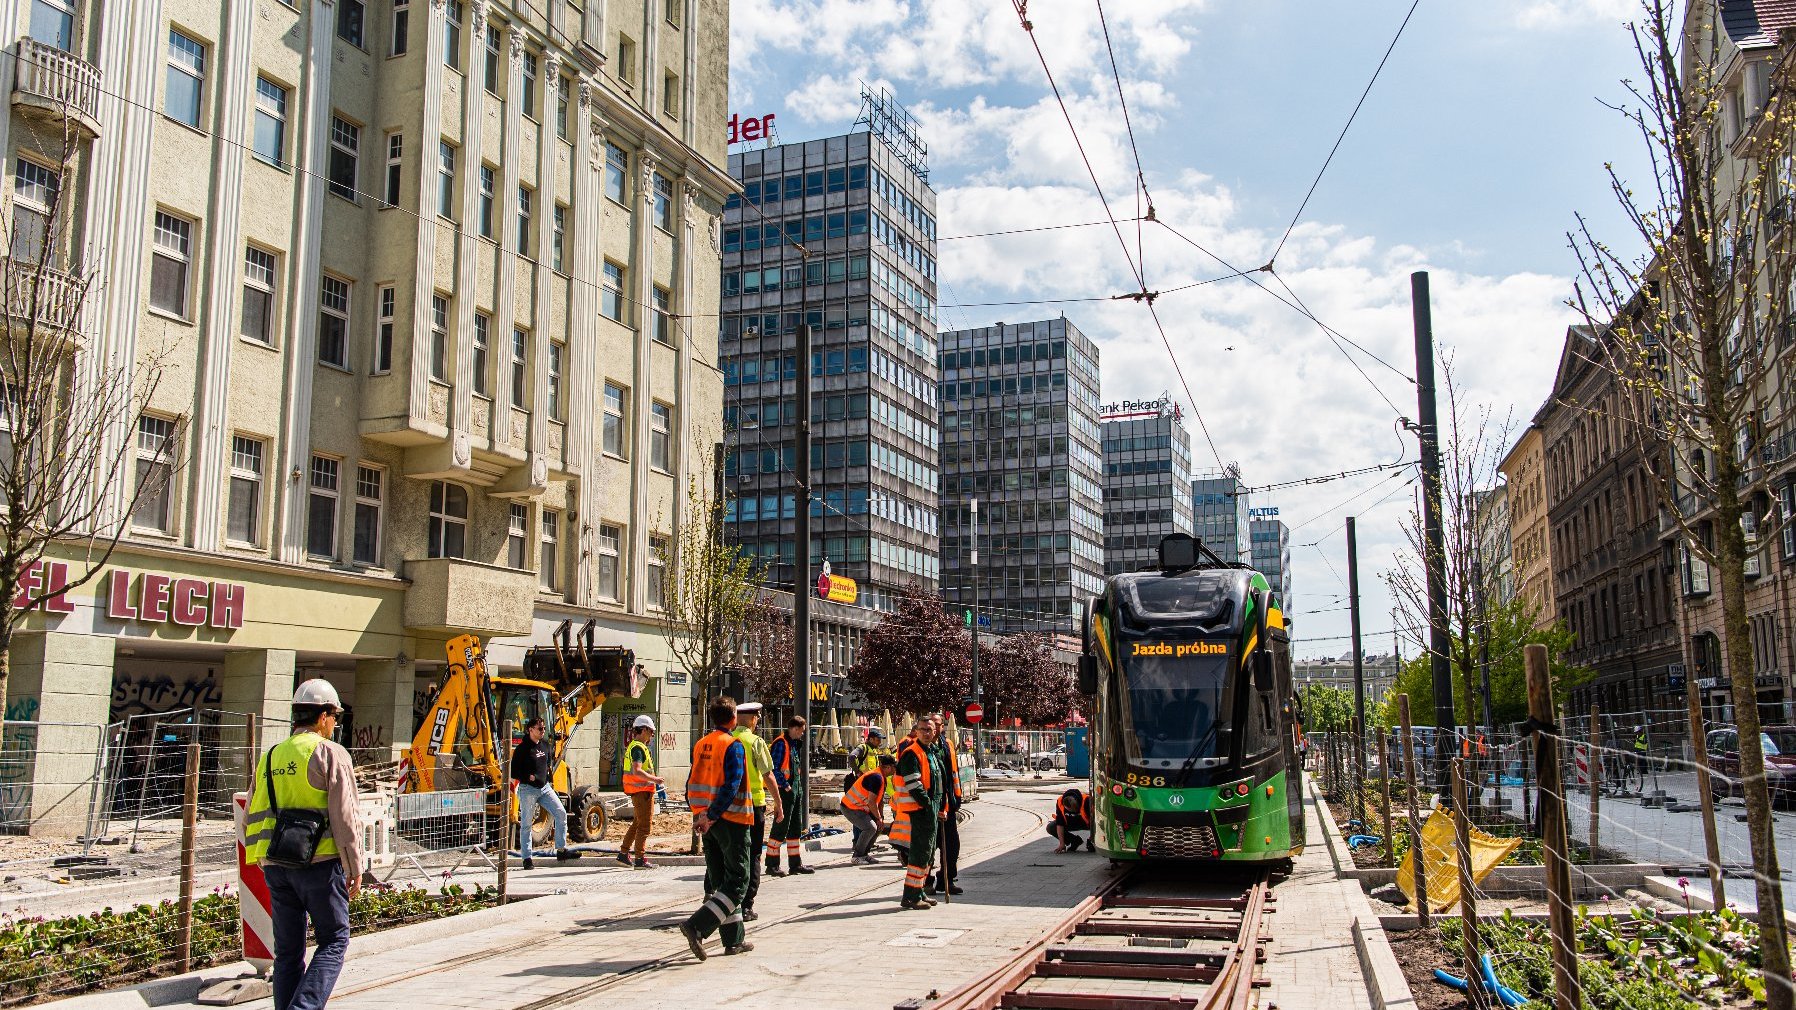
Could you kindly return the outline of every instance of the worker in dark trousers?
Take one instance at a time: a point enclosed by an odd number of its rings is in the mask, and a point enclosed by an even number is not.
[[[771,744],[770,752],[783,815],[770,822],[765,852],[765,875],[777,877],[791,874],[812,874],[815,870],[802,864],[803,835],[807,822],[806,771],[803,752],[806,721],[803,717],[795,715],[788,719],[785,734]],[[779,858],[782,847],[787,860],[787,871],[779,868]]]
[[[769,745],[756,733],[762,712],[762,704],[750,702],[737,705],[738,724],[731,734],[744,745],[754,820],[750,841],[750,882],[742,903],[742,916],[745,923],[759,919],[754,907],[761,880],[761,863],[752,856],[761,850],[769,817],[777,821],[782,815],[779,794],[772,772],[772,763]],[[767,806],[770,797],[773,804],[771,815]]]
[[[935,902],[926,895],[924,890],[933,856],[942,809],[943,783],[937,764],[927,750],[935,739],[934,723],[925,718],[916,725],[916,738],[903,745],[898,756],[897,773],[901,778],[903,789],[897,796],[899,814],[908,818],[910,833],[909,847],[906,851],[906,876],[900,908],[908,910],[935,906]]]
[[[936,715],[932,720],[936,728],[937,738],[931,749],[931,756],[938,760],[944,773],[943,790],[945,803],[938,846],[940,851],[940,870],[930,878],[926,891],[930,894],[945,892],[954,895],[962,894],[958,864],[960,845],[957,817],[962,805],[962,797],[958,774],[958,760],[953,742],[946,734],[946,719]]]
[[[1090,797],[1077,788],[1070,788],[1057,800],[1054,818],[1047,824],[1047,834],[1059,842],[1054,852],[1077,851],[1082,841],[1077,832],[1088,831],[1093,833],[1093,838],[1083,839],[1087,851],[1095,851],[1094,841],[1095,830],[1092,818],[1092,806]]]
[[[687,802],[693,812],[693,831],[703,837],[707,895],[703,903],[679,928],[697,959],[706,959],[704,940],[714,929],[720,933],[726,956],[752,951],[753,945],[746,941],[740,906],[748,886],[752,854],[748,846],[753,823],[745,747],[731,734],[737,720],[734,700],[723,696],[710,704],[707,714],[712,730],[695,744],[687,788]]]

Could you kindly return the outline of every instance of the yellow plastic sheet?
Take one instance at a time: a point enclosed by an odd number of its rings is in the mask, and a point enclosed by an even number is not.
[[[1453,812],[1436,808],[1423,824],[1421,849],[1430,911],[1443,912],[1458,904],[1460,893],[1456,848],[1456,826]],[[1498,838],[1470,825],[1469,832],[1471,869],[1474,885],[1481,884],[1491,871],[1521,845],[1522,838]],[[1417,855],[1417,847],[1412,845],[1401,862],[1396,881],[1411,910],[1415,907],[1415,873],[1413,861]]]

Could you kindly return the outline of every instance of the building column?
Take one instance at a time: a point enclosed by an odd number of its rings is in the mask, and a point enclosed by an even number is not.
[[[565,439],[566,469],[578,475],[578,496],[572,531],[577,545],[569,595],[580,606],[592,606],[596,600],[595,574],[598,525],[601,519],[599,483],[604,462],[594,428],[601,394],[596,348],[598,305],[594,296],[600,285],[599,236],[603,196],[602,179],[605,157],[604,123],[596,107],[596,86],[583,78],[578,83],[578,109],[571,160],[572,184],[572,262],[574,282],[570,287],[568,384],[569,408]]]
[[[364,749],[377,747],[387,749],[389,760],[397,760],[402,749],[410,744],[414,732],[413,715],[414,672],[410,660],[392,659],[357,661],[354,696],[356,745]]]
[[[266,744],[271,744],[287,735],[292,709],[292,696],[296,686],[296,652],[292,650],[243,650],[226,653],[221,679],[222,709],[229,712],[254,714],[258,719],[261,739]]]
[[[542,386],[546,391],[549,342],[561,335],[565,358],[571,346],[565,335],[551,333],[555,255],[554,216],[557,206],[557,137],[550,123],[553,105],[558,99],[562,66],[559,58],[551,52],[545,52],[541,68],[541,90],[544,112],[538,134],[538,179],[535,287],[533,311],[539,352],[538,359]],[[532,414],[528,445],[531,487],[546,489],[548,472],[548,433],[550,421],[546,392],[538,410]],[[571,362],[563,359],[561,379],[563,440],[555,470],[569,470],[570,447],[567,440],[568,404],[572,377]],[[570,135],[575,141],[569,168],[574,171],[579,154],[578,136],[570,122]]]
[[[516,294],[518,274],[527,269],[524,257],[529,251],[519,247],[516,232],[519,190],[522,178],[519,168],[520,157],[522,70],[525,45],[521,27],[514,25],[510,32],[509,51],[500,138],[500,163],[495,200],[495,225],[498,250],[495,256],[496,291],[488,359],[493,381],[492,417],[487,434],[491,450],[501,451],[509,447],[512,430],[512,407],[531,410],[534,428],[545,386],[534,379],[522,402],[513,402],[509,378],[513,333],[516,326]],[[534,355],[543,338],[533,333],[533,346],[526,352]],[[540,223],[541,207],[533,207],[533,224]]]
[[[489,0],[473,0],[465,30],[471,46],[463,81],[462,160],[460,181],[462,192],[462,217],[456,261],[453,379],[449,415],[449,437],[453,467],[465,470],[471,466],[471,425],[473,386],[473,334],[477,295],[479,239],[477,219],[480,203],[480,174],[484,164],[483,151],[485,96],[479,63],[485,59],[485,38],[489,22]],[[503,194],[495,191],[494,226],[501,229],[505,219]]]
[[[409,412],[414,426],[424,426],[430,419],[431,358],[435,265],[441,185],[438,162],[442,140],[442,95],[446,86],[445,47],[446,0],[431,0],[427,7],[425,67],[420,134],[412,143],[412,158],[418,171],[417,238],[412,297],[412,328],[409,361]],[[466,82],[464,78],[461,89],[465,98]]]
[[[653,269],[656,226],[653,219],[657,163],[646,147],[639,156],[639,197],[634,213],[636,239],[632,257],[635,282],[624,296],[636,301],[631,317],[634,322],[632,392],[628,405],[630,496],[632,522],[629,526],[627,563],[628,583],[625,594],[630,612],[641,614],[647,610],[646,577],[649,536],[653,516],[666,516],[669,511],[648,500],[648,450],[650,405],[653,399],[652,345],[649,329],[653,300]],[[673,493],[677,497],[681,490],[676,486]]]
[[[106,637],[50,632],[18,636],[11,647],[5,750],[11,754],[8,765],[22,756],[22,765],[6,770],[17,773],[0,780],[0,822],[26,821],[29,834],[76,836],[86,830],[96,759],[109,717],[113,680],[114,640]]]

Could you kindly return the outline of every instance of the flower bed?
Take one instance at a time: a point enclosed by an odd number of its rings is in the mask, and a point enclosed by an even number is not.
[[[123,912],[106,909],[98,913],[53,919],[0,917],[0,1006],[19,1006],[101,989],[132,985],[178,972],[178,908],[173,900],[156,905],[140,905]],[[496,905],[497,890],[485,886],[469,890],[454,884],[433,892],[420,888],[367,887],[349,904],[354,932],[376,931],[452,915]],[[194,900],[190,946],[192,967],[199,969],[242,959],[237,897],[225,888]]]

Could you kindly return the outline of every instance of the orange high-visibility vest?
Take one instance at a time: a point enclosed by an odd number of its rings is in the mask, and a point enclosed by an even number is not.
[[[916,739],[911,739],[898,752],[899,760],[908,752],[914,752],[920,766],[921,784],[923,790],[928,793],[932,788],[932,777],[929,757],[922,745]],[[904,814],[921,809],[921,805],[910,796],[908,789],[904,784],[893,796],[894,809]]]
[[[844,807],[871,815],[876,814],[880,801],[880,793],[866,786],[866,778],[871,775],[878,775],[878,772],[869,772],[856,777],[843,797],[842,803]]]
[[[690,775],[687,784],[687,803],[694,813],[700,813],[708,809],[725,784],[724,763],[729,746],[741,744],[730,734],[720,730],[714,730],[698,741],[694,748]],[[750,803],[745,759],[744,775],[723,815],[724,820],[745,825],[753,825],[753,815]]]
[[[1067,796],[1063,795],[1057,800],[1056,808],[1059,818],[1064,822],[1078,818],[1090,823],[1090,796],[1084,796],[1077,802],[1070,802]]]
[[[944,745],[945,761],[949,778],[946,784],[956,799],[962,798],[961,786],[958,771],[958,761],[954,747],[950,744]]]
[[[898,816],[893,819],[889,836],[889,841],[893,846],[906,848],[910,847],[912,840],[911,824],[908,816]]]

